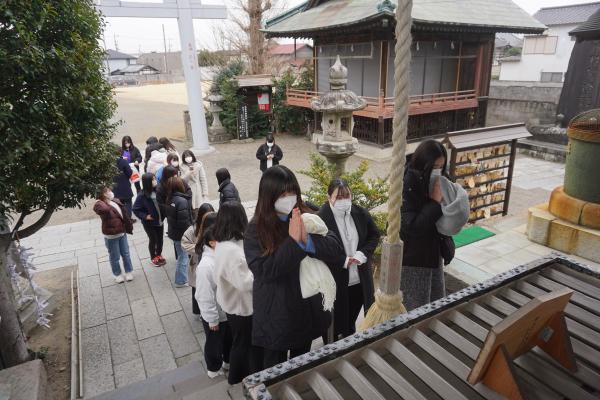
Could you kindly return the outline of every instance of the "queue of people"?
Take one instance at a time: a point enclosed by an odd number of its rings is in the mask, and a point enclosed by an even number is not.
[[[94,210],[100,215],[112,270],[117,282],[133,280],[127,237],[133,228],[130,208],[140,221],[148,237],[148,249],[152,265],[159,267],[167,262],[162,255],[165,219],[168,237],[173,241],[176,257],[174,283],[176,287],[192,286],[192,311],[202,323],[206,337],[204,358],[209,378],[227,374],[229,384],[239,383],[244,377],[310,351],[314,339],[323,338],[324,343],[353,335],[361,309],[365,314],[374,302],[373,258],[381,234],[369,212],[354,203],[352,190],[343,179],[333,179],[329,185],[327,202],[319,207],[304,202],[299,184],[292,170],[279,164],[284,154],[270,136],[257,152],[262,174],[254,217],[249,221],[228,169],[221,168],[216,171],[219,195],[219,207],[217,212],[208,201],[207,177],[202,164],[189,149],[180,155],[168,140],[149,138],[145,156],[145,171],[133,207],[128,207],[134,194],[105,188],[99,192]],[[410,310],[445,296],[443,265],[452,258],[454,249],[451,237],[439,233],[435,223],[444,215],[444,196],[440,187],[442,177],[447,178],[446,167],[447,156],[444,147],[435,141],[424,141],[416,150],[407,167],[403,196],[401,237],[404,242],[404,263],[401,284],[406,308]],[[130,160],[139,169],[141,156],[129,137],[124,137],[118,162],[123,176],[127,177]],[[336,294],[332,309],[324,306],[325,293],[332,290]],[[302,269],[306,259],[314,260],[324,266],[320,269]],[[319,234],[306,227],[307,219],[321,227]],[[306,295],[305,284],[323,288]],[[125,179],[115,178],[116,186],[125,185]],[[122,257],[124,268],[123,275],[119,262]]]

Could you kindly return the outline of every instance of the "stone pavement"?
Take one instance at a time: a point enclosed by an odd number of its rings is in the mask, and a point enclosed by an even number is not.
[[[23,245],[33,247],[35,255],[33,262],[40,271],[64,267],[78,267],[79,275],[82,335],[84,390],[86,398],[153,377],[163,376],[165,372],[195,362],[203,369],[202,351],[204,336],[201,324],[191,313],[191,287],[177,289],[173,286],[175,262],[173,244],[165,237],[164,254],[168,263],[163,269],[152,266],[148,257],[147,238],[138,222],[134,227],[134,234],[128,237],[134,270],[134,281],[116,285],[113,279],[103,238],[100,229],[100,220],[96,218],[68,224],[49,226],[23,241]],[[479,282],[516,266],[548,254],[551,250],[528,241],[524,233],[527,207],[547,201],[551,189],[562,182],[563,165],[518,156],[509,216],[485,221],[484,225],[499,234],[491,238],[458,249],[454,260],[447,271],[470,284]],[[222,398],[229,398],[226,384],[210,386],[212,391],[220,391]],[[248,215],[253,215],[254,202],[246,202]]]

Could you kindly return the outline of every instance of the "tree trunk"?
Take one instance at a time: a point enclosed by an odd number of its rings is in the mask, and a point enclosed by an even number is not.
[[[0,355],[4,367],[8,368],[25,362],[30,360],[25,337],[14,299],[11,281],[7,264],[7,254],[5,250],[10,244],[10,236],[1,236],[0,241],[0,271]]]
[[[248,54],[250,61],[250,74],[263,74],[265,71],[265,40],[264,35],[260,30],[264,12],[263,4],[263,0],[248,0],[248,7],[249,29],[248,33],[249,39]]]

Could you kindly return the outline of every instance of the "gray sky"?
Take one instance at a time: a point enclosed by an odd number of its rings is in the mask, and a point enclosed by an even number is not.
[[[176,19],[123,18],[106,18],[107,25],[105,31],[105,41],[108,48],[115,49],[115,39],[120,52],[133,53],[155,51],[164,52],[164,45],[162,31],[162,27],[164,23],[167,49],[174,51],[179,50],[179,37]],[[213,31],[215,26],[223,25],[223,21],[205,20],[194,20],[194,26],[196,34],[197,48],[216,49]],[[530,14],[535,13],[539,8],[555,6],[594,2],[583,0],[512,0]],[[277,9],[273,10],[273,14],[277,15],[286,9],[301,3],[305,0],[280,0]],[[203,4],[226,4],[230,9],[230,13],[239,13],[235,0],[203,0]],[[162,2],[160,0],[128,0],[135,1]]]

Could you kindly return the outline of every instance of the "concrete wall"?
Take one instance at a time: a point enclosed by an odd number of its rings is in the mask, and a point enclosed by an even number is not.
[[[499,79],[509,81],[540,81],[541,72],[566,72],[573,47],[575,43],[567,33],[578,25],[560,25],[558,26],[551,26],[545,34],[549,36],[558,36],[556,50],[554,54],[522,54],[520,61],[502,62]]]
[[[487,112],[487,125],[489,126],[513,123],[526,123],[533,119],[538,119],[540,124],[551,124],[555,122],[556,111],[560,95],[562,88],[562,84],[552,83],[524,82],[491,81]]]

